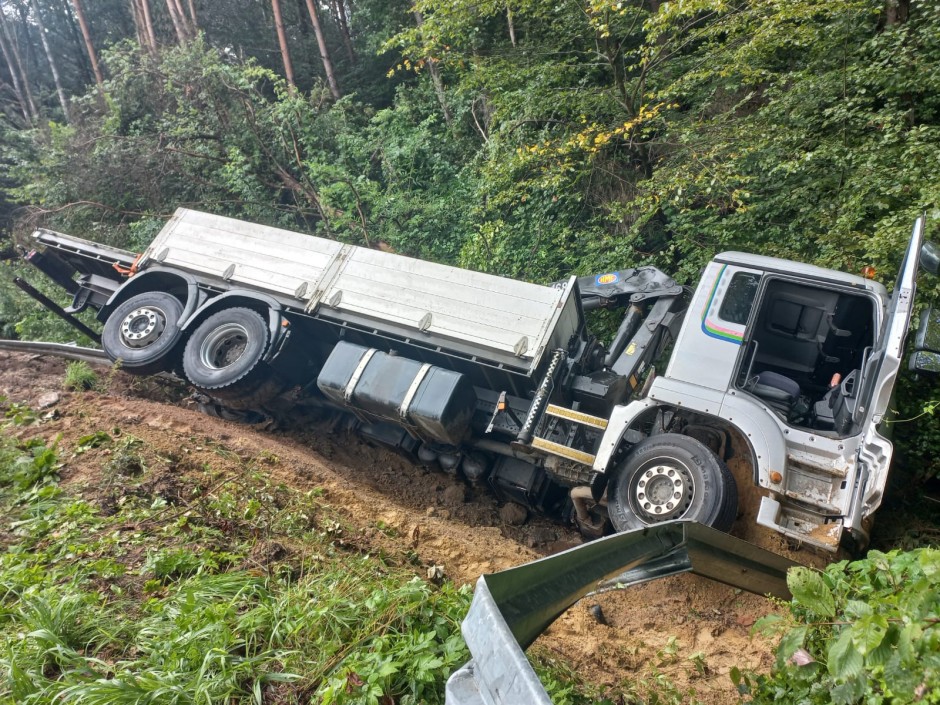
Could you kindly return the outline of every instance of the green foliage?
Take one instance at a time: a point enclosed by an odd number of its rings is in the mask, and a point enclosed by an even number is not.
[[[19,446],[4,443],[0,455],[0,486],[12,486],[16,491],[25,492],[41,486],[55,484],[60,466],[56,446],[48,447],[40,442],[27,442]],[[14,423],[17,417],[13,417]]]
[[[81,361],[71,361],[67,363],[63,384],[68,389],[80,391],[88,390],[94,388],[98,383],[98,375],[87,362]]]
[[[198,489],[183,511],[144,489],[151,486],[141,443],[132,437],[98,431],[77,440],[75,453],[101,448],[138,454],[138,485],[125,476],[121,500],[107,512],[56,487],[57,451],[38,442],[22,445],[0,434],[0,506],[8,520],[7,550],[0,554],[0,700],[21,703],[252,703],[308,700],[326,703],[442,703],[445,678],[469,657],[458,627],[471,600],[470,586],[432,585],[400,566],[344,548],[343,535],[352,532],[318,501],[319,492],[301,493],[271,484],[260,470],[278,459],[268,453],[245,463],[244,477],[219,479],[210,468],[186,479]],[[592,701],[564,675],[570,667],[555,658],[541,670],[557,702],[575,705]],[[277,548],[267,559],[260,549],[268,542]],[[285,551],[284,545],[302,546],[302,551]]]
[[[940,622],[940,549],[926,548],[907,552],[870,552],[865,560],[832,564],[822,573],[806,568],[791,569],[787,580],[793,594],[789,619],[764,619],[754,628],[783,634],[778,646],[776,664],[770,676],[732,672],[732,680],[749,702],[872,704],[921,701],[934,703],[940,696],[940,635],[934,627]]]

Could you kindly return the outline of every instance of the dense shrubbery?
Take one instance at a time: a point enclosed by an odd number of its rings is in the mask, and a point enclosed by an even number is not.
[[[881,1],[756,3],[730,8],[710,0],[667,4],[654,14],[643,4],[593,2],[585,9],[532,2],[513,9],[516,46],[505,31],[503,4],[418,2],[425,21],[419,30],[399,7],[356,40],[405,53],[388,78],[375,66],[350,76],[352,91],[335,103],[319,89],[291,93],[273,69],[220,52],[206,38],[150,56],[129,39],[105,51],[107,102],[91,94],[75,102],[70,126],[51,124],[9,144],[5,158],[20,187],[4,191],[34,209],[24,224],[40,222],[132,248],[141,248],[175,206],[190,205],[363,244],[383,241],[402,252],[542,281],[563,275],[653,261],[692,281],[711,253],[726,248],[750,249],[855,271],[870,263],[890,283],[914,214],[926,207],[935,218],[940,202],[940,90],[940,2],[914,0],[906,22],[887,25]],[[447,121],[428,76],[429,57],[435,58],[446,89]],[[352,6],[366,18],[379,11],[364,2]]]
[[[777,660],[771,676],[746,675],[736,671],[731,674],[749,703],[832,703],[840,705],[924,702],[940,702],[940,565],[940,550],[920,549],[909,552],[870,552],[865,560],[832,564],[823,574],[808,568],[792,569],[787,580],[794,597],[787,620],[778,616],[764,618],[756,628],[785,632],[777,649]]]

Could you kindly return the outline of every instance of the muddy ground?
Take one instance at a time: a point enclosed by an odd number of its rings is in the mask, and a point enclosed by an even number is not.
[[[244,472],[243,458],[268,458],[263,471],[277,481],[297,488],[322,490],[325,501],[343,513],[375,549],[399,554],[416,553],[423,568],[439,565],[454,582],[472,582],[482,573],[497,571],[581,543],[575,532],[543,519],[531,518],[520,527],[503,522],[498,502],[487,491],[440,472],[414,467],[399,457],[366,444],[327,421],[294,423],[291,431],[250,427],[199,414],[178,384],[136,378],[101,368],[108,392],[70,392],[63,389],[64,362],[55,358],[0,352],[0,393],[11,402],[29,404],[51,418],[20,432],[52,439],[59,435],[62,449],[75,448],[76,440],[93,432],[118,429],[142,439],[157,456],[175,459],[163,469],[168,492],[178,492],[171,470],[182,462],[194,466],[208,464],[223,471]],[[612,592],[582,601],[556,622],[537,642],[543,653],[563,655],[588,680],[613,686],[663,673],[707,703],[733,702],[736,696],[728,674],[732,666],[767,670],[773,661],[771,644],[749,634],[755,621],[775,608],[768,600],[688,574],[654,582],[625,592]],[[741,513],[731,533],[807,564],[820,561],[807,551],[792,551],[778,536],[758,528],[753,520],[759,498],[746,477],[747,467],[731,461],[741,492]],[[63,482],[78,487],[99,484],[103,459],[97,451],[71,457],[62,472]],[[601,607],[604,624],[597,622],[595,604]]]

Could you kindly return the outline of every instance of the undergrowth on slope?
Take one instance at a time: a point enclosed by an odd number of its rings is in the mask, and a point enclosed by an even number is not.
[[[851,704],[884,705],[891,703],[940,703],[940,549],[920,548],[912,551],[870,552],[864,560],[831,564],[823,573],[804,567],[791,569],[787,580],[793,596],[788,617],[773,615],[763,618],[754,628],[781,633],[775,666],[770,676],[732,672],[732,678],[749,703]]]
[[[6,518],[0,528],[0,701],[12,703],[74,703],[84,705],[142,703],[182,705],[201,703],[442,703],[445,679],[469,657],[458,627],[469,606],[471,590],[444,581],[437,585],[415,576],[414,567],[344,540],[350,530],[314,490],[305,493],[272,483],[254,462],[245,462],[245,477],[222,477],[209,466],[182,481],[190,484],[183,493],[155,490],[141,441],[117,429],[80,438],[70,457],[107,450],[110,460],[100,472],[113,491],[109,497],[84,497],[58,486],[58,472],[69,459],[66,451],[39,441],[16,442],[0,430],[0,510]],[[556,703],[595,702],[563,663],[538,665]],[[22,407],[7,406],[8,424],[29,425],[37,420]]]

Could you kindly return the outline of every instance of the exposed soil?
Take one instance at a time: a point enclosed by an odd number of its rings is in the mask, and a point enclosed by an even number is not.
[[[162,496],[169,505],[184,501],[190,489],[180,479],[180,468],[209,466],[224,473],[244,472],[244,458],[262,458],[262,471],[277,482],[303,490],[316,489],[360,531],[356,539],[391,555],[418,555],[422,571],[438,566],[455,582],[472,582],[481,574],[501,570],[581,543],[576,532],[537,517],[520,524],[485,490],[443,473],[415,467],[397,456],[370,446],[325,420],[293,423],[302,430],[265,430],[202,415],[186,399],[186,390],[174,384],[104,371],[108,393],[65,391],[62,386],[65,363],[55,358],[0,352],[0,396],[36,408],[43,397],[42,423],[18,430],[22,435],[59,438],[60,449],[75,450],[79,438],[95,432],[128,433],[142,440],[153,456],[164,460],[161,472],[147,471],[148,492]],[[728,676],[731,667],[767,669],[772,661],[771,645],[749,634],[754,621],[775,609],[770,601],[688,574],[584,600],[559,619],[537,642],[538,649],[567,657],[585,679],[613,686],[662,672],[706,703],[733,702],[736,694]],[[93,449],[70,458],[62,472],[63,482],[78,487],[107,487],[111,495],[98,498],[104,510],[122,494],[122,479],[142,471],[132,463],[126,468],[105,450]],[[778,537],[757,527],[754,521],[758,500],[745,464],[732,459],[730,465],[741,491],[741,514],[731,533],[807,564],[820,560],[806,551],[794,552]],[[295,549],[285,546],[260,544],[248,560],[260,565]]]

